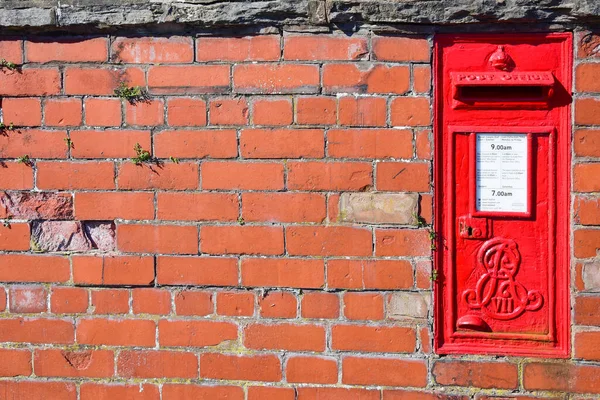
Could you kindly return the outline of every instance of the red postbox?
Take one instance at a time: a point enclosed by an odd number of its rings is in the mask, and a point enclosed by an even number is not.
[[[473,353],[547,356],[566,356],[569,351],[569,283],[570,129],[572,39],[569,33],[550,34],[441,35],[436,38],[435,59],[436,138],[435,173],[435,229],[440,239],[436,255],[436,349],[440,354]]]

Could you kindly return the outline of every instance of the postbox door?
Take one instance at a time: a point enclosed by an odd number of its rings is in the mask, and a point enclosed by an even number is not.
[[[568,304],[569,246],[570,108],[571,39],[569,34],[439,36],[436,45],[436,147],[435,170],[436,231],[440,239],[435,262],[438,273],[435,296],[436,306],[436,350],[441,353],[471,353],[562,356],[568,355],[569,308]]]

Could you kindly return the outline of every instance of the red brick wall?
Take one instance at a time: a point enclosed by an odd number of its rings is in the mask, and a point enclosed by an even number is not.
[[[432,216],[431,144],[431,38],[354,35],[285,34],[248,37],[110,37],[55,39],[33,38],[0,40],[0,58],[18,65],[17,71],[6,65],[0,73],[0,91],[4,125],[0,142],[0,302],[0,399],[233,399],[364,399],[563,398],[565,393],[600,394],[600,296],[600,263],[596,257],[600,248],[600,62],[597,36],[580,34],[576,76],[574,147],[573,348],[571,360],[468,356],[439,357],[432,353],[432,247],[429,228]],[[141,86],[149,95],[133,104],[114,93],[123,81],[129,87]],[[135,164],[136,148],[150,152],[150,159]]]

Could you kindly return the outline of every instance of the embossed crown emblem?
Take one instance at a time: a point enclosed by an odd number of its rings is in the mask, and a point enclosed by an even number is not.
[[[500,45],[494,53],[490,56],[489,60],[489,64],[494,68],[500,70],[506,71],[510,69],[513,64],[512,58],[505,52],[504,47]]]

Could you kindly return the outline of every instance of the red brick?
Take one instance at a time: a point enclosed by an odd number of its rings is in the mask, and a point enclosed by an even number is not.
[[[4,164],[0,166],[1,175],[0,176],[0,189],[5,190],[14,190],[33,189],[33,169],[29,166],[23,163],[15,162],[4,162]]]
[[[187,352],[152,351],[121,351],[118,357],[117,366],[117,374],[122,377],[133,378],[193,378],[197,377],[198,365],[197,355]]]
[[[313,193],[261,193],[253,192],[242,194],[242,216],[246,222],[254,221],[265,222],[297,222],[301,223],[310,222],[321,222],[326,216],[325,196]]]
[[[600,367],[593,365],[575,365],[564,362],[559,363],[528,363],[524,365],[523,374],[523,385],[526,390],[563,391],[570,393],[600,393]]]
[[[370,163],[352,162],[288,162],[288,189],[293,190],[336,190],[353,191],[362,190],[372,186],[373,182],[372,166]]]
[[[600,230],[592,229],[579,229],[574,231],[574,253],[575,257],[580,258],[589,258],[594,257],[598,255],[600,251]]]
[[[82,383],[80,387],[80,400],[111,400],[116,399],[139,400],[160,400],[160,395],[159,390],[157,386],[149,384],[137,384],[131,385],[111,384]]]
[[[575,222],[584,225],[600,225],[600,197],[589,197],[577,196],[574,200],[574,214]]]
[[[157,280],[159,284],[176,285],[185,285],[236,286],[238,281],[238,276],[237,259],[233,258],[201,257],[167,257],[159,256],[157,259]]]
[[[302,308],[301,314],[303,318],[326,319],[334,319],[339,317],[340,307],[339,299],[336,293],[316,292],[305,293],[302,297],[301,310]]]
[[[350,64],[326,64],[323,68],[323,89],[325,93],[360,93],[403,94],[409,91],[410,84],[410,69],[406,66],[388,66],[380,64],[358,64],[354,63]]]
[[[385,98],[375,97],[353,97],[347,96],[339,99],[339,121],[340,125],[357,126],[386,126],[387,122],[387,103]]]
[[[321,61],[340,60],[360,60],[368,57],[368,50],[367,39],[363,37],[352,37],[325,35],[312,35],[292,36],[287,36],[284,40],[284,49],[283,56],[285,60],[317,60]]]
[[[260,315],[264,318],[295,318],[297,314],[297,304],[296,297],[291,293],[278,291],[280,292],[271,292],[259,298]]]
[[[266,386],[262,387],[258,386],[252,386],[248,388],[248,400],[296,400],[296,389],[288,387],[270,387]]]
[[[595,125],[600,124],[600,99],[590,98],[579,98],[575,100],[575,123],[579,125]]]
[[[413,65],[413,91],[417,93],[429,93],[431,89],[431,69],[429,65]]]
[[[325,330],[322,326],[310,325],[282,324],[273,325],[251,324],[244,328],[244,346],[249,349],[261,349],[299,351],[325,351]]]
[[[148,100],[146,101],[141,101],[134,104],[127,102],[125,105],[126,122],[128,125],[147,126],[152,126],[163,125],[164,121],[164,102],[161,100]]]
[[[412,132],[407,130],[387,129],[333,129],[328,131],[328,156],[335,158],[372,158],[376,159],[391,158],[411,158],[413,153],[412,136]]]
[[[4,125],[9,126],[12,124],[15,126],[40,126],[42,117],[41,106],[41,102],[39,98],[5,98],[1,100],[2,117]]]
[[[216,309],[218,315],[233,316],[252,316],[254,312],[255,295],[251,292],[218,292],[216,299]]]
[[[163,163],[156,165],[137,165],[130,162],[121,164],[117,173],[119,189],[124,190],[135,189],[157,189],[174,190],[197,189],[199,185],[198,165],[195,163],[179,162],[181,163]]]
[[[0,320],[0,341],[5,342],[45,344],[70,344],[74,343],[74,325],[72,320],[64,319],[20,318],[9,319],[5,318]]]
[[[131,158],[137,156],[134,147],[138,144],[145,150],[150,150],[150,132],[137,130],[97,130],[79,131],[71,131],[70,136],[74,146],[71,150],[72,156],[76,158]],[[64,141],[61,146],[66,149]]]
[[[188,37],[174,36],[169,37],[138,37],[134,38],[122,37],[115,39],[111,47],[112,57],[113,61],[125,63],[155,63],[159,64],[180,63],[188,63],[193,62],[194,52],[192,39]]]
[[[20,71],[3,71],[0,75],[0,96],[44,96],[60,94],[61,88],[61,82],[60,73],[57,68],[27,68]]]
[[[32,62],[43,63],[55,61],[72,62],[106,62],[108,58],[108,42],[107,38],[76,38],[70,37],[62,40],[53,37],[51,38],[44,38],[34,41],[25,41],[25,46],[27,62]]]
[[[19,133],[11,133],[7,135],[0,135],[0,158],[18,158],[27,155],[31,158],[66,158],[67,154],[67,147],[64,140],[67,136],[65,131],[52,131],[28,129],[19,129]]]
[[[200,233],[201,249],[202,253],[217,254],[254,254],[277,255],[283,254],[284,250],[284,246],[283,231],[282,227],[244,226],[203,226]]]
[[[235,386],[216,386],[212,385],[208,386],[200,386],[187,383],[185,384],[166,384],[163,388],[163,400],[177,400],[184,399],[207,400],[219,399],[236,400],[244,400],[244,393],[243,388]]]
[[[429,61],[430,55],[430,48],[427,40],[415,37],[407,37],[379,36],[372,39],[373,50],[372,48],[374,59],[385,61],[396,61],[425,62]]]
[[[432,373],[437,383],[442,385],[461,386],[469,387],[473,386],[488,389],[492,388],[511,389],[517,388],[518,382],[518,366],[515,364],[500,362],[482,362],[460,361],[437,361],[434,365]]]
[[[151,285],[154,281],[154,266],[153,257],[128,256],[86,257],[72,257],[74,282],[82,284],[109,285],[128,285],[132,286],[139,285]]]
[[[118,219],[141,220],[154,218],[154,205],[152,193],[134,192],[82,192],[75,194],[75,214],[77,219],[84,220],[109,220]]]
[[[261,36],[235,37],[201,37],[196,39],[196,61],[216,61],[220,62],[229,61],[275,61],[279,59],[280,55],[280,37],[277,35],[263,35]]]
[[[269,98],[254,100],[252,106],[253,118],[253,124],[258,125],[273,125],[280,126],[291,125],[293,121],[293,112],[291,99],[287,98],[279,98],[275,97],[273,98]]]
[[[403,162],[377,162],[377,179],[376,184],[378,190],[395,191],[408,191],[425,192],[430,191],[430,184],[429,163]]]
[[[349,227],[322,227],[300,226],[295,226],[286,228],[286,242],[288,251],[290,255],[297,255],[330,256],[334,255],[355,256],[368,256],[372,255],[372,233],[370,229],[365,229]]]
[[[583,163],[574,165],[573,172],[574,179],[573,186],[574,190],[578,192],[596,192],[600,191],[600,179],[597,178],[600,174],[600,163]]]
[[[132,308],[134,314],[143,314],[166,315],[170,313],[171,309],[171,294],[168,290],[149,288],[138,288],[132,290]]]
[[[187,94],[210,93],[218,93],[228,91],[230,87],[230,65],[195,65],[193,66],[152,66],[148,71],[148,85],[152,93],[157,94]]]
[[[575,130],[573,144],[574,142],[574,151],[577,156],[590,157],[600,157],[600,130],[583,129]]]
[[[236,325],[228,322],[213,321],[161,320],[158,325],[159,333],[159,342],[162,347],[169,347],[173,346],[180,347],[199,347],[216,346],[228,341],[236,341],[238,337],[238,329]]]
[[[431,145],[431,141],[429,137],[431,133],[429,130],[424,130],[416,132],[415,136],[415,140],[416,154],[417,158],[422,159],[430,160],[432,157]]]
[[[206,102],[202,99],[190,98],[169,98],[167,104],[168,109],[167,114],[168,124],[171,126],[205,126],[207,122]]]
[[[3,38],[0,42],[0,59],[4,59],[9,62],[17,64],[23,64],[23,52],[22,47],[24,41],[10,38]]]
[[[284,188],[284,166],[280,163],[236,162],[231,162],[204,162],[201,167],[201,180],[203,189],[220,189],[229,190],[233,189],[244,190],[279,190]]]
[[[264,286],[269,287],[318,288],[324,286],[324,265],[322,260],[310,259],[309,260],[299,259],[244,258],[242,261],[242,284],[246,286],[260,287]]]
[[[398,260],[352,260],[338,259],[328,261],[328,287],[339,289],[385,289],[389,290],[406,289],[413,287],[413,269],[411,265],[408,261]]]
[[[377,256],[428,256],[431,251],[431,243],[428,234],[425,230],[415,230],[401,229],[391,230],[379,229],[375,231],[376,239],[375,252]]]
[[[32,372],[31,359],[31,351],[27,350],[0,349],[0,376],[3,377],[30,376]]]
[[[198,231],[196,226],[162,225],[150,225],[134,224],[130,225],[120,224],[117,228],[117,246],[119,250],[124,252],[147,253],[174,254],[198,254]]]
[[[432,261],[416,261],[415,273],[416,287],[422,289],[427,289],[431,288],[432,280]]]
[[[410,353],[415,351],[416,345],[416,336],[414,328],[400,327],[372,326],[342,325],[336,325],[332,327],[332,349],[344,351],[372,352],[393,353]]]
[[[342,380],[343,384],[366,385],[401,386],[424,387],[427,385],[427,366],[425,360],[414,360],[391,358],[371,358],[345,357],[342,361]]]
[[[59,256],[26,255],[15,254],[4,254],[0,256],[0,281],[5,282],[67,282],[70,278],[70,270],[68,258]]]
[[[300,383],[317,383],[328,384],[337,383],[338,379],[338,372],[336,359],[316,357],[292,357],[287,361],[286,370],[286,374],[287,382]]]
[[[34,353],[34,360],[33,360],[36,376],[41,377],[75,377],[106,378],[114,376],[114,351],[102,350],[71,351],[56,349],[37,349]]]
[[[321,158],[324,156],[324,131],[319,129],[245,129],[241,131],[240,140],[241,155],[245,158]]]
[[[239,97],[238,98],[228,99],[229,98],[211,100],[209,105],[210,125],[247,125],[249,118],[249,107],[245,98]]]
[[[3,393],[7,399],[16,400],[38,399],[77,400],[76,384],[67,382],[26,381],[0,381],[0,393]]]
[[[277,382],[281,380],[282,375],[280,362],[277,356],[272,355],[241,356],[211,353],[204,353],[200,355],[200,378],[254,381],[260,381]]]
[[[84,103],[85,111],[85,124],[91,126],[119,126],[121,123],[121,99],[115,99],[91,98],[86,98]]]
[[[597,78],[600,73],[600,64],[592,63],[583,63],[578,65],[575,70],[575,78],[576,88],[577,92],[588,93],[596,93],[600,92],[600,83]]]
[[[0,224],[0,250],[19,251],[17,250],[27,251],[30,247],[30,228],[28,223],[9,223],[9,225]]]
[[[149,320],[103,319],[82,319],[78,321],[77,330],[77,342],[81,344],[94,345],[121,346],[129,346],[152,347],[155,345],[156,322]]]
[[[319,67],[315,65],[291,64],[239,64],[234,66],[233,73],[234,90],[239,93],[258,93],[262,94],[283,93],[314,93],[318,91],[319,85]]]
[[[109,289],[105,290],[93,290],[91,293],[91,299],[93,311],[94,314],[125,314],[129,313],[129,291],[120,289]]]
[[[390,107],[391,124],[397,126],[424,126],[431,125],[430,99],[423,97],[398,97],[393,100]]]
[[[7,302],[7,294],[5,289],[1,287],[0,288],[0,312],[2,312],[6,310]]]
[[[51,300],[51,312],[56,314],[71,313],[85,313],[88,308],[88,291],[80,288],[62,287],[55,287],[52,289]]]
[[[325,387],[300,387],[296,389],[298,394],[298,399],[305,400],[345,400],[349,399],[358,400],[380,400],[380,390],[349,388]]]
[[[58,99],[47,99],[45,102],[45,116],[44,120],[46,126],[79,126],[82,122],[82,100],[75,98],[62,98]]]
[[[37,169],[37,187],[40,189],[57,189],[61,190],[78,189],[115,189],[114,168],[113,162],[44,162],[40,161],[36,163]]]
[[[574,305],[575,313],[574,312],[575,319],[575,323],[579,325],[585,325],[596,326],[600,325],[600,313],[597,311],[600,310],[600,297],[596,296],[576,296]]]
[[[384,317],[384,299],[382,295],[377,293],[353,293],[349,292],[344,294],[343,298],[344,306],[344,316],[351,320],[382,320]]]
[[[144,72],[139,68],[115,69],[88,67],[68,67],[65,69],[64,82],[65,94],[70,95],[113,95],[115,90],[121,83],[125,83],[128,87],[145,86]]]
[[[296,123],[304,125],[334,125],[337,121],[337,100],[332,97],[301,97],[296,100]]]
[[[174,301],[176,314],[182,316],[205,316],[214,313],[213,296],[212,292],[202,291],[197,291],[183,290],[176,294]]]
[[[575,358],[594,361],[600,361],[600,349],[598,345],[600,338],[600,332],[594,331],[590,331],[588,332],[576,332],[574,340],[574,348],[575,352],[574,354]]]
[[[383,400],[470,400],[471,396],[464,395],[446,394],[443,392],[430,392],[420,391],[398,390],[383,390]],[[509,400],[514,398],[505,397],[503,396],[496,399],[501,400]],[[487,399],[490,400],[493,398],[481,397],[477,396],[477,400],[483,400]],[[520,397],[513,400],[528,400],[525,398],[520,398]],[[537,397],[535,397],[539,400],[545,400]],[[544,399],[549,400],[551,399]]]
[[[235,130],[206,130],[200,131],[179,130],[175,131],[162,131],[154,135],[155,155],[160,158],[176,157],[185,158],[232,158],[237,156],[237,139]]]

